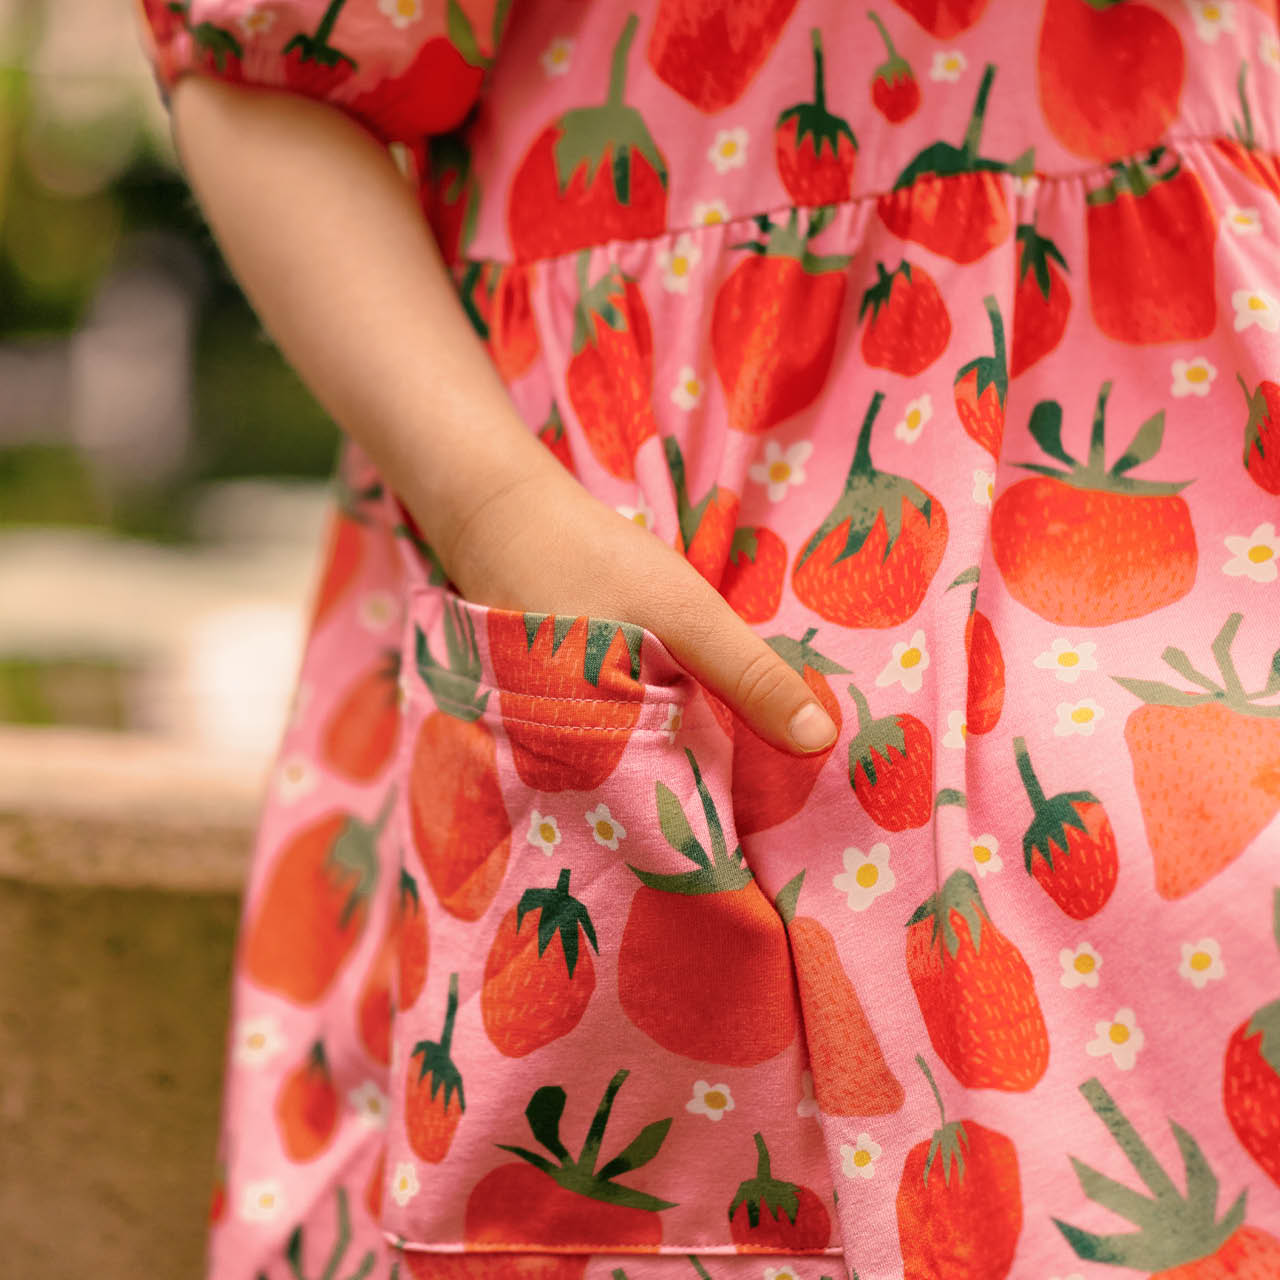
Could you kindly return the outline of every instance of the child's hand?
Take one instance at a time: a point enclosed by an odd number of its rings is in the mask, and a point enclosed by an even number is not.
[[[448,547],[436,546],[446,571],[464,599],[483,605],[526,611],[611,618],[636,623],[655,633],[683,665],[762,737],[787,751],[816,751],[831,745],[836,729],[799,674],[766,644],[687,561],[659,538],[605,505],[553,462],[485,500],[450,532]]]

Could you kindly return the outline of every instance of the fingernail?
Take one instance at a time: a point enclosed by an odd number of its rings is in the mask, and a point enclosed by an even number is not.
[[[791,719],[788,732],[791,738],[798,746],[807,751],[816,751],[831,745],[837,736],[836,726],[819,704],[811,702],[801,707]]]

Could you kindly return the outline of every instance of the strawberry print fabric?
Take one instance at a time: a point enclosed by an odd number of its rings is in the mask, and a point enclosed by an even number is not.
[[[1280,324],[1280,40],[1273,6],[1241,0],[884,0],[872,11],[837,0],[437,3],[413,0],[145,3],[144,27],[162,88],[193,72],[324,97],[392,145],[454,270],[460,297],[527,423],[586,487],[681,551],[804,678],[842,729],[832,751],[800,760],[769,749],[689,676],[655,635],[629,623],[498,610],[459,598],[384,477],[348,442],[294,707],[264,807],[244,906],[209,1274],[214,1280],[527,1277],[531,1280],[950,1280],[1269,1277],[1280,1273]]]

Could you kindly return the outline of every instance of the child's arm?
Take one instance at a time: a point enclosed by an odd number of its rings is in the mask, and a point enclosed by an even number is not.
[[[800,708],[813,706],[828,729],[804,747],[825,747],[835,729],[802,680],[675,551],[598,500],[569,474],[521,420],[463,311],[413,192],[374,138],[335,107],[291,94],[185,75],[171,94],[175,140],[184,170],[228,263],[272,338],[330,415],[366,452],[403,500],[465,599],[506,608],[625,619],[655,631],[681,663],[771,742],[794,751],[786,728]]]

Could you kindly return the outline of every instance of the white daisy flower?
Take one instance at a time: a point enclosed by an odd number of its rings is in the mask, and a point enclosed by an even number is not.
[[[1259,46],[1259,57],[1264,64],[1274,69],[1280,69],[1280,38],[1274,30],[1266,29],[1261,36]]]
[[[647,530],[652,531],[654,526],[654,514],[642,496],[638,495],[635,506],[622,505],[614,508],[620,515]]]
[[[1013,193],[1016,197],[1030,199],[1037,193],[1041,180],[1034,174],[1026,174],[1024,175],[1013,175],[1011,184]]]
[[[876,1161],[882,1153],[882,1148],[865,1131],[858,1134],[855,1144],[841,1143],[840,1150],[843,1174],[848,1178],[870,1179],[874,1176]]]
[[[722,174],[745,165],[747,156],[748,132],[743,126],[735,128],[719,130],[708,153],[708,157],[718,173]]]
[[[753,463],[749,469],[749,476],[754,482],[767,486],[767,496],[771,502],[778,502],[785,498],[789,487],[804,483],[806,479],[804,466],[814,450],[810,441],[797,441],[784,449],[776,440],[768,440],[765,445],[764,461]]]
[[[701,401],[704,389],[703,384],[693,367],[686,365],[679,370],[677,381],[671,392],[671,400],[682,410],[689,411],[695,408]]]
[[[384,591],[371,591],[360,597],[357,610],[358,621],[364,629],[377,634],[400,622],[400,605],[397,599],[392,593]]]
[[[890,852],[888,845],[880,841],[865,852],[855,847],[845,848],[842,857],[845,870],[834,877],[832,883],[840,893],[845,895],[848,907],[854,911],[865,911],[875,900],[895,887],[896,877],[889,864]]]
[[[815,1117],[818,1112],[818,1106],[815,1095],[812,1071],[806,1070],[801,1075],[802,1096],[796,1107],[796,1115],[803,1118]]]
[[[614,818],[605,804],[601,802],[584,816],[597,843],[612,850],[617,850],[619,841],[627,835],[622,825]]]
[[[1083,641],[1073,645],[1066,637],[1058,637],[1053,640],[1049,649],[1039,654],[1033,661],[1035,668],[1052,670],[1059,681],[1072,684],[1077,682],[1081,673],[1096,671],[1097,665],[1095,657],[1096,643],[1092,641]]]
[[[1003,869],[1003,862],[999,854],[1000,843],[997,837],[989,833],[984,833],[974,838],[971,845],[971,853],[978,876],[983,879],[988,875],[997,873]]]
[[[662,731],[670,744],[674,743],[683,725],[683,711],[680,705],[673,703],[668,708],[666,719],[661,727]]]
[[[1190,396],[1204,397],[1209,394],[1213,382],[1217,375],[1217,370],[1205,357],[1200,356],[1188,361],[1179,359],[1174,361],[1172,365],[1173,382],[1170,390],[1172,395],[1179,398]]]
[[[532,809],[526,841],[547,856],[551,856],[555,848],[560,844],[562,837],[556,817]]]
[[[242,1220],[248,1222],[269,1222],[278,1217],[284,1209],[284,1197],[280,1180],[273,1178],[251,1181],[244,1186],[239,1203],[239,1215]]]
[[[368,1128],[377,1129],[385,1128],[387,1121],[388,1099],[374,1081],[367,1080],[348,1092],[347,1100],[358,1121]]]
[[[952,749],[962,750],[966,747],[967,735],[967,726],[964,712],[953,710],[948,712],[947,729],[942,740],[943,746]]]
[[[403,29],[419,19],[422,14],[421,0],[378,0],[378,10],[389,19],[394,27],[398,29]]]
[[[931,420],[933,412],[931,396],[926,393],[908,402],[901,420],[894,427],[894,436],[906,443],[914,443],[919,437],[925,425]]]
[[[1242,289],[1232,292],[1232,304],[1235,312],[1234,331],[1243,331],[1256,325],[1265,331],[1275,333],[1280,326],[1280,304],[1272,295],[1261,289]]]
[[[995,474],[981,469],[973,470],[971,498],[975,503],[989,510],[993,505]]]
[[[298,753],[292,753],[281,759],[276,772],[276,795],[282,804],[291,804],[312,792],[318,781],[318,773],[309,758]]]
[[[716,1121],[720,1120],[726,1112],[735,1110],[735,1103],[728,1085],[723,1083],[711,1084],[704,1080],[698,1080],[694,1083],[692,1096],[686,1104],[686,1110],[692,1113],[706,1116],[709,1120]]]
[[[1060,950],[1059,957],[1061,969],[1060,984],[1067,989],[1074,989],[1083,986],[1097,988],[1102,958],[1092,945],[1083,940],[1074,948],[1064,948]]]
[[[1227,536],[1224,541],[1233,558],[1223,565],[1223,572],[1229,576],[1245,576],[1256,583],[1271,583],[1277,579],[1277,561],[1280,556],[1280,539],[1272,522],[1267,522],[1257,526],[1250,535],[1242,536]]]
[[[563,76],[569,71],[574,47],[573,39],[565,37],[558,37],[553,39],[540,56],[540,61],[545,74],[551,77]]]
[[[1086,1050],[1089,1055],[1095,1057],[1111,1057],[1117,1067],[1123,1070],[1131,1070],[1135,1064],[1137,1055],[1145,1043],[1144,1034],[1136,1024],[1134,1012],[1131,1008],[1124,1007],[1117,1010],[1111,1021],[1100,1021],[1095,1024],[1095,1038],[1087,1043]]]
[[[1235,6],[1232,0],[1185,0],[1187,7],[1190,11],[1198,37],[1206,43],[1215,43],[1221,34],[1235,34]]]
[[[663,276],[663,286],[669,292],[685,294],[688,290],[691,274],[701,260],[701,249],[692,235],[685,233],[678,235],[671,247],[660,249],[658,256],[658,264]]]
[[[410,1162],[398,1162],[395,1168],[391,1184],[391,1195],[396,1204],[404,1208],[421,1190],[414,1165]]]
[[[275,23],[276,15],[274,11],[268,8],[253,8],[239,18],[238,24],[244,36],[251,39],[268,33]]]
[[[934,52],[929,73],[930,80],[937,82],[956,82],[967,67],[967,59],[960,50],[938,50]]]
[[[239,1065],[257,1068],[264,1065],[280,1054],[287,1046],[279,1021],[274,1015],[262,1015],[239,1020],[236,1024],[232,1035],[233,1045],[233,1059]]]
[[[1239,207],[1234,205],[1229,207],[1223,217],[1223,224],[1231,231],[1237,235],[1245,236],[1259,234],[1262,228],[1259,210],[1255,207]]]
[[[1220,945],[1215,939],[1205,937],[1194,943],[1181,943],[1181,960],[1177,973],[1198,989],[1202,989],[1209,981],[1222,979],[1225,975],[1225,967],[1221,958]]]
[[[924,671],[930,666],[930,657],[927,649],[923,630],[917,629],[912,635],[909,642],[899,641],[893,645],[891,658],[876,678],[876,687],[887,687],[898,682],[908,693],[916,693],[921,689]]]
[[[1060,737],[1076,735],[1088,737],[1093,734],[1096,724],[1104,715],[1103,708],[1093,699],[1086,698],[1074,703],[1061,702],[1056,707],[1057,720],[1054,727],[1054,735]]]
[[[763,1273],[763,1280],[800,1280],[798,1274],[790,1264],[784,1264],[778,1267],[765,1266]]]
[[[692,220],[695,225],[706,226],[723,224],[729,220],[729,211],[725,202],[718,199],[694,204],[692,216]]]

